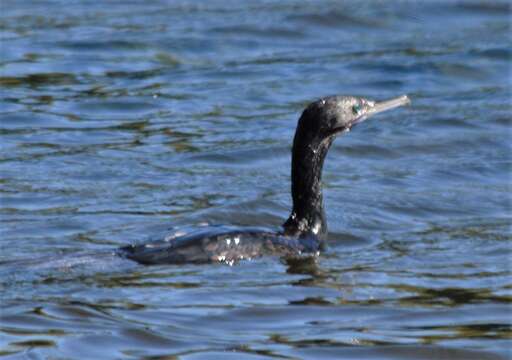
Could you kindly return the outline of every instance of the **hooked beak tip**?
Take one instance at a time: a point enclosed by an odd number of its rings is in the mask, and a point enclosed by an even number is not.
[[[412,104],[410,99],[407,95],[403,95],[398,97],[383,101],[375,103],[371,110],[371,113],[376,113],[385,111],[393,109],[399,107],[408,105]]]

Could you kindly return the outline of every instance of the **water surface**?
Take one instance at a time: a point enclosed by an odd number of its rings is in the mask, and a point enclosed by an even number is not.
[[[0,19],[0,146],[1,296],[0,353],[14,359],[29,357],[75,358],[284,359],[500,359],[510,357],[511,339],[511,166],[510,3],[503,1],[341,1],[149,1],[3,1]],[[382,99],[409,93],[414,105],[371,119],[336,141],[327,158],[324,171],[325,201],[330,231],[329,248],[315,263],[286,263],[273,257],[233,265],[141,266],[112,255],[117,247],[162,236],[171,228],[197,225],[204,222],[278,227],[288,215],[290,147],[297,119],[306,103],[329,94],[347,94]]]

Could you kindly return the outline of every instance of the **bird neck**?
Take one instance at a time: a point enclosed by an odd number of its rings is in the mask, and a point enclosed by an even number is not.
[[[313,234],[320,237],[325,237],[327,233],[327,225],[324,211],[321,179],[324,160],[331,145],[333,140],[331,137],[319,141],[303,133],[299,127],[295,135],[292,152],[291,188],[293,203],[292,211],[288,219],[283,225],[286,234],[298,236],[306,234]]]

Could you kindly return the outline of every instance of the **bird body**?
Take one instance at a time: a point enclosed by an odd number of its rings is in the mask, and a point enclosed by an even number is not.
[[[333,141],[339,134],[350,131],[355,126],[375,114],[401,106],[409,104],[410,99],[406,95],[386,101],[378,102],[350,96],[331,96],[320,99],[308,105],[299,119],[293,142],[291,176],[291,189],[293,205],[290,215],[280,229],[272,229],[226,226],[211,226],[201,227],[185,233],[178,232],[169,235],[161,241],[126,246],[119,249],[119,254],[142,264],[163,264],[200,263],[223,262],[231,264],[240,260],[249,259],[269,255],[291,257],[317,255],[323,247],[327,234],[327,224],[324,210],[321,179],[324,160]]]

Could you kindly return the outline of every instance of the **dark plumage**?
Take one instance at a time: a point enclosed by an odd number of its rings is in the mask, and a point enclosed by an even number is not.
[[[146,264],[226,262],[231,264],[238,260],[268,255],[275,255],[291,257],[307,254],[317,254],[327,234],[327,226],[323,204],[321,179],[324,160],[333,141],[338,134],[349,131],[353,126],[378,113],[410,103],[407,95],[390,100],[378,103],[366,99],[347,96],[332,96],[320,99],[308,105],[299,119],[293,143],[292,155],[291,186],[293,205],[291,213],[281,229],[274,231],[266,229],[225,226],[215,226],[199,227],[193,231],[182,234],[172,234],[162,241],[138,245],[130,245],[120,249],[120,254],[138,262]]]

